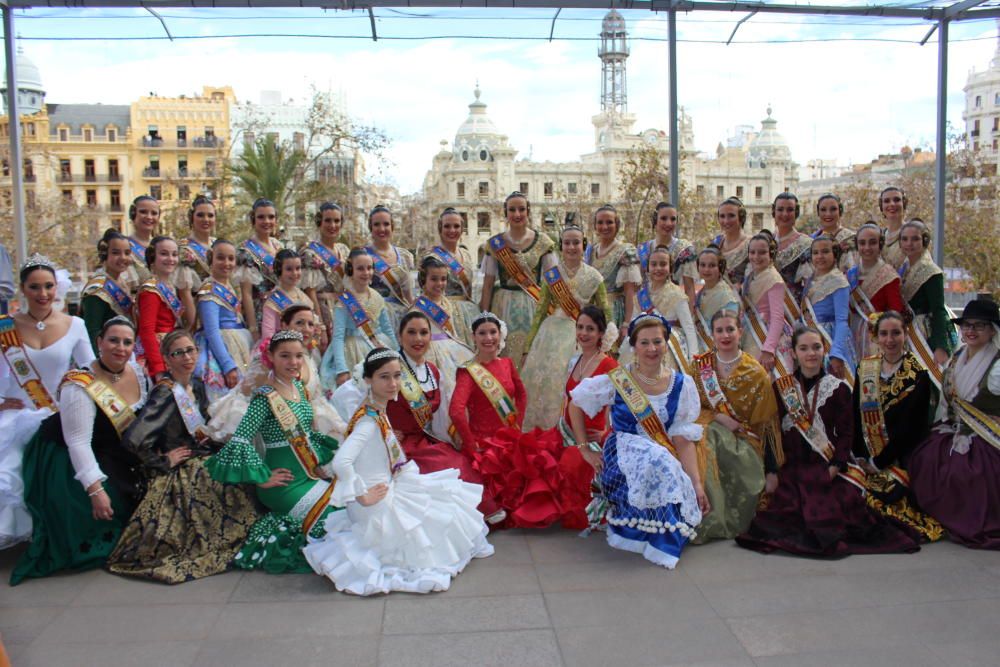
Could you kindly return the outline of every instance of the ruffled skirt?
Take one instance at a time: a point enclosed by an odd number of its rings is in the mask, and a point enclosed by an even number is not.
[[[0,445],[0,550],[31,538],[32,530],[32,520],[24,498],[23,458],[26,446],[38,430],[42,422],[53,413],[47,409],[20,409],[0,412],[0,433],[5,434]]]
[[[304,550],[305,556],[316,572],[331,579],[338,590],[360,595],[368,595],[398,591],[420,593],[447,590],[453,578],[473,559],[493,555],[493,548],[486,540],[487,531],[482,515],[475,509],[480,500],[481,486],[460,481],[457,469],[420,475],[415,465],[405,465],[389,484],[389,492],[383,500],[367,508],[355,502],[348,505],[347,511],[331,514],[325,523],[326,537],[310,540]]]

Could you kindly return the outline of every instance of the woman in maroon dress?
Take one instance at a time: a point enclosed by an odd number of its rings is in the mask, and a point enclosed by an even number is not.
[[[774,384],[781,419],[784,461],[779,470],[767,470],[778,475],[778,486],[764,509],[758,511],[747,532],[735,539],[740,546],[765,553],[778,550],[805,556],[836,558],[858,553],[912,552],[919,550],[918,538],[900,524],[883,517],[866,505],[863,495],[863,473],[850,462],[853,437],[852,393],[845,382],[823,371],[824,348],[820,333],[812,327],[799,327],[792,336],[793,353],[797,368],[793,375],[780,377]]]
[[[442,410],[441,374],[437,367],[425,360],[431,339],[431,327],[427,316],[418,311],[411,311],[402,317],[398,333],[401,347],[401,368],[403,375],[400,391],[396,399],[387,403],[388,417],[408,459],[414,461],[422,474],[453,468],[458,469],[460,478],[466,482],[482,484],[482,478],[474,468],[471,459],[461,453],[459,444],[453,444],[455,432],[452,428],[447,409]],[[485,492],[478,509],[487,517],[500,509],[495,500]]]

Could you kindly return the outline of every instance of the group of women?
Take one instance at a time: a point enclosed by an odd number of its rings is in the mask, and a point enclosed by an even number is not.
[[[328,202],[316,212],[316,238],[295,251],[275,241],[277,209],[260,199],[249,212],[250,237],[238,244],[214,237],[215,205],[203,197],[191,203],[188,239],[155,235],[159,205],[143,196],[131,207],[134,235],[108,230],[98,245],[99,268],[82,292],[82,320],[61,312],[56,266],[36,255],[21,266],[22,312],[0,319],[0,431],[12,436],[0,451],[0,548],[30,539],[11,576],[12,583],[62,570],[103,566],[119,574],[177,583],[238,567],[276,573],[316,571],[350,594],[443,591],[472,558],[490,556],[489,529],[551,526],[606,531],[608,543],[673,569],[686,543],[731,538],[745,548],[823,557],[907,551],[944,535],[972,547],[1000,549],[1000,314],[992,301],[974,300],[952,321],[945,310],[942,272],[929,258],[930,232],[920,220],[904,221],[906,198],[897,187],[879,195],[885,228],[871,221],[854,232],[840,226],[844,207],[832,193],[819,199],[820,230],[811,236],[794,229],[801,210],[794,194],[780,194],[772,206],[776,232],[745,233],[747,209],[735,198],[718,206],[721,234],[701,252],[678,235],[679,210],[663,202],[652,211],[652,239],[636,247],[619,239],[621,220],[612,205],[595,212],[591,246],[582,227],[567,225],[556,242],[531,227],[529,200],[515,191],[503,202],[508,229],[488,239],[481,265],[482,291],[475,296],[476,263],[462,244],[462,216],[448,208],[438,218],[439,243],[419,259],[393,243],[393,214],[381,205],[369,213],[370,244],[350,249],[338,242],[344,211]]]

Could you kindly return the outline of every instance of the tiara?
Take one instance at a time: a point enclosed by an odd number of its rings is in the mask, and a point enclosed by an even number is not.
[[[400,354],[394,350],[386,348],[372,353],[367,357],[366,362],[372,362],[384,359],[396,359],[400,358]]]
[[[501,321],[499,317],[495,314],[489,311],[483,311],[473,319],[471,325],[474,328],[476,324],[485,321],[493,320],[497,322]]]
[[[271,338],[271,343],[277,343],[290,340],[301,342],[303,342],[304,339],[301,333],[292,329],[283,329],[275,333]]]
[[[55,265],[49,258],[39,253],[32,253],[21,266],[19,270],[23,271],[28,268],[37,267],[43,267],[55,272]]]
[[[662,324],[668,332],[671,330],[670,322],[657,311],[655,311],[641,313],[630,321],[628,325],[628,334],[630,337],[637,325],[644,320],[651,319],[655,320]]]

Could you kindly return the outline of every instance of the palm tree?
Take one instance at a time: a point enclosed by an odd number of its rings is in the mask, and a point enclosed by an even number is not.
[[[249,208],[257,198],[266,198],[276,203],[279,215],[293,210],[297,199],[296,192],[303,179],[303,168],[307,157],[303,151],[285,143],[280,143],[271,138],[264,136],[247,145],[242,153],[230,167],[232,183],[237,193],[236,198],[238,206],[243,209]]]

